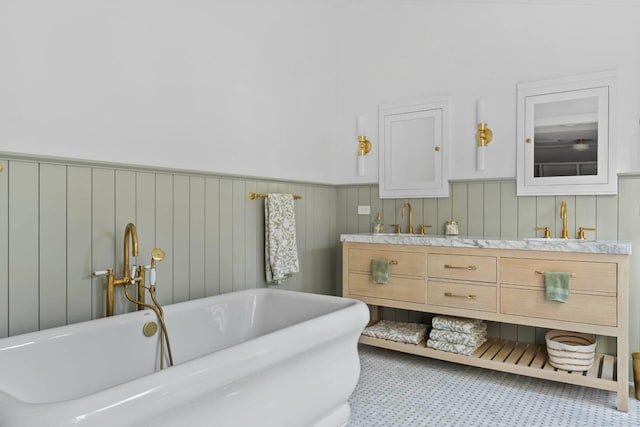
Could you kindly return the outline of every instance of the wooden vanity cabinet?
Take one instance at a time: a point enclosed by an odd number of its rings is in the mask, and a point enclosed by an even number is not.
[[[616,355],[597,353],[595,365],[588,372],[567,372],[550,367],[544,345],[491,338],[470,357],[427,348],[424,342],[414,345],[362,336],[360,341],[366,344],[468,365],[608,390],[617,392],[617,408],[624,412],[628,407],[629,350],[628,345],[628,255],[503,249],[465,248],[343,242],[343,296],[362,300],[370,306],[373,324],[380,319],[382,306],[430,313],[458,316],[511,324],[588,333],[616,338]],[[571,293],[566,304],[545,300],[544,271],[563,271],[572,273]],[[372,282],[370,273],[371,259],[388,259],[392,261],[390,281],[383,285]]]

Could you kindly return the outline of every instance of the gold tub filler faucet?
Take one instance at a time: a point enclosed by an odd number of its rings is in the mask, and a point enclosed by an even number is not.
[[[173,361],[171,349],[165,323],[163,310],[156,297],[156,262],[165,259],[165,252],[160,248],[153,248],[151,255],[151,262],[150,266],[140,265],[130,265],[130,250],[133,257],[138,257],[138,239],[136,226],[132,223],[127,223],[124,232],[124,239],[123,278],[115,278],[112,268],[102,271],[94,271],[94,276],[107,275],[107,289],[106,316],[114,316],[114,304],[115,286],[123,285],[125,298],[137,306],[138,310],[149,309],[155,313],[161,326],[160,339],[160,369],[164,368],[164,347],[166,343],[169,366],[173,366]],[[137,300],[129,295],[129,286],[133,284],[137,284]],[[150,269],[149,280],[149,287],[145,287],[145,272],[146,268]],[[145,292],[148,288],[153,304],[145,303]]]

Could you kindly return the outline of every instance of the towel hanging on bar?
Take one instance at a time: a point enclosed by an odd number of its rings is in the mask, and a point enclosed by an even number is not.
[[[268,284],[280,285],[286,279],[299,271],[299,264],[298,260],[293,195],[287,194],[269,193],[265,200],[265,260],[266,280]]]
[[[248,192],[250,193],[248,195],[251,200],[255,200],[257,198],[266,198],[269,196],[268,194],[252,192]],[[294,194],[293,195],[293,199],[295,200],[299,200],[303,197],[302,196]]]

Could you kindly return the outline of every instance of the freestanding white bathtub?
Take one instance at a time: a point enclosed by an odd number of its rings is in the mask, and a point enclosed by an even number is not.
[[[156,320],[155,314],[147,310],[6,338],[0,340],[0,427],[55,426],[147,426],[338,426],[347,423],[350,412],[348,400],[358,380],[360,371],[357,340],[369,317],[369,311],[363,303],[350,299],[271,289],[253,289],[171,305],[164,308],[175,366],[158,372],[159,334],[148,338],[143,335],[143,324]]]

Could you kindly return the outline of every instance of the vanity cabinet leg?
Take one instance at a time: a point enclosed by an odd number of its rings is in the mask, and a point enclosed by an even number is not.
[[[381,320],[382,318],[382,306],[373,305],[369,305],[370,313],[370,321],[367,326],[370,326],[375,324]]]

